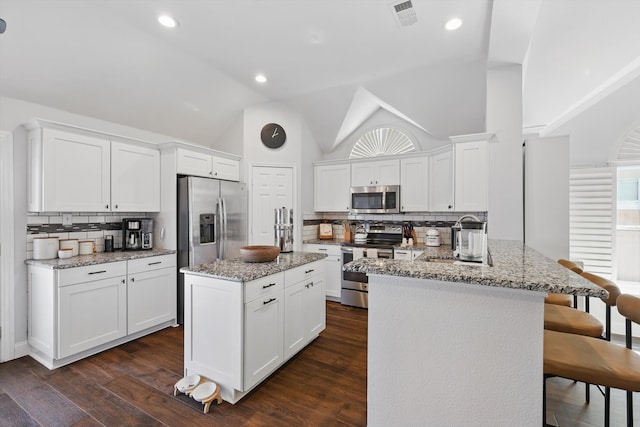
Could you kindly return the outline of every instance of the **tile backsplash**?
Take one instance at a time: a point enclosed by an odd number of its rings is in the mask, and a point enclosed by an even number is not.
[[[93,240],[97,252],[104,252],[104,237],[108,235],[114,236],[114,249],[122,249],[122,218],[139,218],[148,217],[147,213],[128,213],[124,214],[118,213],[72,213],[72,225],[62,225],[62,213],[48,213],[27,213],[26,249],[27,248],[26,258],[30,260],[33,256],[33,239],[37,237],[58,237],[64,239]]]
[[[440,232],[441,245],[451,245],[451,232],[450,228],[462,215],[471,214],[475,216],[482,221],[487,221],[487,212],[459,212],[455,213],[447,212],[430,212],[428,213],[403,214],[358,215],[351,215],[344,213],[305,214],[303,220],[303,240],[308,241],[318,239],[318,224],[325,222],[332,224],[334,238],[341,241],[344,237],[344,230],[343,221],[348,221],[352,224],[355,223],[372,222],[395,223],[405,223],[409,222],[413,224],[417,239],[417,243],[425,243],[427,230],[434,228]]]

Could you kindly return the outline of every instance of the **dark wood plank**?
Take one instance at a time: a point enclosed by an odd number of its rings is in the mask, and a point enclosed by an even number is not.
[[[183,328],[169,328],[56,370],[50,371],[29,357],[0,364],[0,426],[59,425],[69,426],[118,425],[296,426],[367,426],[367,311],[330,302],[327,306],[327,329],[311,344],[235,405],[224,402],[220,405],[213,404],[209,413],[205,415],[201,404],[184,395],[173,396],[173,385],[183,374]],[[548,422],[564,427],[598,427],[603,425],[603,398],[593,386],[590,405],[584,403],[584,384],[553,377],[547,384]],[[612,390],[612,426],[626,425],[624,392]],[[640,404],[635,404],[636,420],[640,420]]]
[[[0,427],[5,427],[22,426],[27,427],[39,425],[33,418],[5,393],[0,393]]]
[[[222,425],[224,424],[214,422],[213,418],[201,413],[195,413],[194,409],[182,403],[171,395],[166,394],[131,377],[127,376],[121,376],[103,386],[122,399],[131,403],[161,422],[167,425],[173,426],[184,425],[188,422],[189,426],[209,426]]]

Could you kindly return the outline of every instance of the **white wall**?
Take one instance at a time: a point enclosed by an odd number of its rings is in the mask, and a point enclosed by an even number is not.
[[[491,239],[523,240],[523,222],[522,218],[523,208],[522,147],[522,97],[521,92],[522,82],[520,65],[514,65],[496,68],[492,68],[487,71],[487,96],[486,127],[487,131],[495,133],[495,137],[490,143],[490,163],[488,233]]]
[[[313,161],[318,160],[321,153],[302,116],[296,111],[283,104],[275,102],[260,105],[246,109],[244,115],[243,158],[246,181],[250,188],[251,180],[250,171],[251,165],[278,165],[295,167],[294,210],[294,249],[299,251],[302,247],[302,236],[303,228],[302,221],[304,209],[313,208],[313,197],[306,193],[312,192],[313,186],[313,171],[309,170]],[[286,133],[286,140],[284,145],[277,149],[270,149],[261,142],[260,135],[262,127],[269,123],[276,123],[282,126]]]

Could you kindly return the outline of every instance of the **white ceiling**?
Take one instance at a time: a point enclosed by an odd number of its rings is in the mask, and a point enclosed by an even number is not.
[[[0,18],[7,20],[7,32],[0,36],[0,95],[25,100],[206,145],[214,144],[246,107],[274,100],[284,102],[299,110],[323,150],[330,151],[379,108],[389,110],[440,140],[452,135],[485,131],[486,67],[502,63],[524,63],[523,126],[553,124],[553,131],[571,131],[571,121],[590,105],[584,97],[612,88],[635,91],[638,85],[616,85],[616,72],[627,66],[626,78],[637,77],[634,60],[640,57],[640,0],[413,0],[418,23],[400,28],[394,18],[390,0],[0,0]],[[160,12],[171,13],[181,24],[174,31],[160,27],[155,20]],[[457,32],[446,32],[441,26],[453,15],[465,21]],[[270,80],[262,86],[252,80],[256,72],[266,73]],[[617,96],[618,102],[628,102],[630,97]],[[582,129],[580,134],[588,139],[590,131]],[[611,108],[627,108],[626,103]]]

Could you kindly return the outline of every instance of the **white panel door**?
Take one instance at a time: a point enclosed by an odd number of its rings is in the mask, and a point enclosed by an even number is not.
[[[289,208],[293,208],[293,169],[290,167],[264,167],[252,166],[251,211],[251,228],[249,241],[253,245],[274,245],[275,240],[274,235],[275,213],[275,209],[283,207]]]
[[[160,151],[155,149],[117,142],[111,142],[111,211],[128,212],[156,212],[160,210]]]
[[[424,157],[410,158],[401,160],[401,187],[400,191],[401,199],[401,211],[406,212],[429,211],[429,157],[425,156]]]

